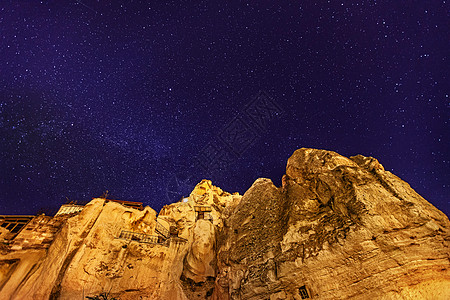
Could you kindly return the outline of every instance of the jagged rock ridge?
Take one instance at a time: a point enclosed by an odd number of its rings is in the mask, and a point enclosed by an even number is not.
[[[57,231],[53,230],[46,240],[52,239],[49,247],[38,247],[19,234],[18,241],[3,249],[0,258],[0,299],[74,299],[107,291],[110,295],[124,299],[300,299],[307,297],[314,299],[450,299],[449,231],[450,223],[447,217],[419,195],[406,183],[388,171],[374,158],[359,156],[346,158],[334,152],[301,148],[289,158],[281,187],[277,187],[268,179],[258,179],[244,195],[228,194],[205,179],[198,184],[187,199],[164,207],[158,215],[148,206],[143,211],[95,198],[80,213],[51,220],[55,224],[61,224]]]

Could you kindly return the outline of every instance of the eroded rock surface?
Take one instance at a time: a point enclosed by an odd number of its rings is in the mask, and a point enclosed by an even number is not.
[[[325,299],[340,299],[344,298],[363,299],[450,299],[449,247],[449,222],[447,217],[419,195],[406,183],[383,168],[376,159],[358,156],[349,159],[330,151],[310,149],[299,149],[289,159],[282,187],[276,188],[269,179],[258,179],[245,194],[229,220],[224,239],[218,251],[218,274],[214,299],[301,299],[301,293],[307,292],[310,298]]]
[[[150,208],[139,210],[102,199],[93,199],[80,213],[58,218],[38,217],[12,241],[2,245],[0,256],[0,299],[77,299],[105,292],[121,299],[299,299],[306,297],[314,299],[450,299],[449,222],[447,217],[419,195],[406,183],[384,169],[376,159],[362,156],[347,158],[334,152],[314,149],[298,149],[289,159],[281,187],[276,187],[270,179],[258,178],[243,196],[227,193],[206,180],[199,183],[188,198],[164,207],[159,214]],[[9,235],[1,227],[1,238]]]

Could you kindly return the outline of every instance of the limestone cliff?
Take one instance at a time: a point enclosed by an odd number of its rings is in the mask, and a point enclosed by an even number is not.
[[[80,213],[36,222],[30,230],[24,229],[0,253],[0,299],[79,299],[105,292],[121,299],[321,299],[450,299],[450,280],[449,221],[447,217],[419,195],[406,183],[388,171],[375,159],[362,156],[347,158],[330,151],[299,148],[289,159],[281,187],[277,187],[268,179],[258,179],[243,196],[226,193],[206,179],[199,183],[188,198],[164,207],[158,215],[150,207],[140,210],[102,199],[93,199]],[[47,241],[42,248],[38,241]],[[43,230],[44,223],[50,230]]]

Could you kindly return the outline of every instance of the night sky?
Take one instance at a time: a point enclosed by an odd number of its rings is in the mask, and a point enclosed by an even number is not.
[[[280,186],[288,157],[298,148],[307,147],[332,150],[346,156],[361,154],[377,158],[387,169],[409,183],[419,194],[449,215],[450,177],[449,143],[450,87],[448,75],[449,65],[450,7],[446,1],[275,1],[270,3],[215,1],[113,1],[62,0],[46,1],[2,0],[0,8],[0,214],[29,214],[54,210],[69,200],[87,201],[109,191],[110,198],[143,202],[157,210],[188,195],[197,182],[206,177],[226,191],[244,193],[258,177],[268,177]]]

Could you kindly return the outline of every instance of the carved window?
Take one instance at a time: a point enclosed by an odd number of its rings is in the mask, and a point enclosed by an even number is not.
[[[303,286],[299,288],[299,293],[302,299],[305,299],[310,298],[307,290],[305,286]]]

